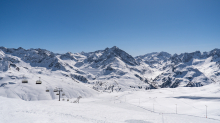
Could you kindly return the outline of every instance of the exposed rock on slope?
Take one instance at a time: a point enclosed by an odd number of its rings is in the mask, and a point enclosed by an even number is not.
[[[80,53],[72,53],[58,54],[42,49],[29,49],[17,48],[19,49],[0,47],[0,70],[1,74],[0,85],[5,85],[0,87],[0,95],[9,93],[13,95],[10,88],[13,90],[13,87],[22,86],[20,83],[24,75],[29,81],[36,81],[32,78],[38,79],[39,75],[42,79],[55,80],[56,85],[63,86],[67,79],[69,84],[74,83],[82,84],[82,86],[85,90],[94,89],[97,91],[103,90],[108,91],[122,91],[130,89],[140,89],[173,88],[181,86],[188,87],[197,87],[220,81],[220,49],[215,49],[209,52],[202,53],[198,51],[190,53],[183,53],[179,55],[176,54],[172,55],[166,52],[152,53],[135,57],[135,58],[124,51],[115,46],[114,47],[87,53],[82,52]],[[54,88],[52,82],[47,82],[47,84],[43,86],[44,90],[47,87]],[[50,98],[55,99],[54,95],[51,94]],[[21,94],[20,92],[12,92],[14,93]],[[35,89],[30,86],[25,87]],[[34,95],[38,94],[36,90]],[[8,90],[4,90],[9,88]]]

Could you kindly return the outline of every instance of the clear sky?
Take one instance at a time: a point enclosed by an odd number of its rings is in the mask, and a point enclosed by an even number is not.
[[[209,51],[215,48],[220,48],[220,0],[0,0],[0,45],[9,48],[15,48],[22,47],[26,49],[33,48],[43,48],[58,53],[72,52],[74,53],[83,51],[88,52],[104,49],[107,47],[117,46],[128,53],[134,56],[141,55],[152,52],[157,52],[164,51],[172,54],[176,53],[191,52],[198,50],[203,51]]]

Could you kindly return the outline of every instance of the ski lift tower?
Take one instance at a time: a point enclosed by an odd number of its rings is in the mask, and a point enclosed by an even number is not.
[[[60,102],[60,99],[61,94],[59,93],[64,91],[63,90],[62,88],[56,88],[57,93],[58,91],[59,99]],[[63,93],[63,97],[65,94]]]

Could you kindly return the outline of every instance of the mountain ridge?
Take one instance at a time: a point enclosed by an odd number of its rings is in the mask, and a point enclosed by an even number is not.
[[[71,83],[81,83],[83,87],[85,86],[97,91],[102,91],[111,92],[113,87],[115,91],[124,91],[132,89],[149,89],[164,88],[187,87],[198,87],[210,84],[211,83],[220,81],[220,49],[214,49],[208,52],[203,52],[197,51],[190,53],[182,53],[178,55],[176,54],[172,55],[166,52],[156,52],[138,56],[137,57],[133,57],[119,48],[115,46],[113,47],[86,53],[83,52],[79,53],[73,53],[69,52],[62,54],[54,53],[45,49],[29,49],[27,50],[20,47],[16,49],[14,48],[10,48],[0,47],[0,68],[1,76],[0,85],[4,85],[8,84],[8,87],[14,88],[15,86],[10,85],[9,82],[18,83],[14,84],[19,86],[23,76],[32,81],[32,78],[39,76],[43,79],[47,79],[51,80],[55,77],[61,78],[63,80],[67,80]],[[48,81],[47,88],[52,87],[53,83],[49,82]],[[63,85],[56,78],[53,82]],[[0,91],[5,89],[7,88],[0,88]],[[50,97],[53,99],[54,96]]]

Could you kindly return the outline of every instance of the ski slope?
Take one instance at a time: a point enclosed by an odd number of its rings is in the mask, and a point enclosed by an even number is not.
[[[51,100],[25,101],[20,99],[12,98],[8,98],[0,96],[0,122],[3,123],[50,123],[97,123],[220,123],[220,83],[214,83],[209,85],[197,88],[183,87],[173,88],[167,88],[151,90],[137,90],[120,92],[106,93],[100,93],[94,96],[88,97],[83,97],[80,101],[80,103],[70,103],[76,99],[74,98],[69,101],[57,101],[57,99]],[[206,105],[207,105],[208,115],[206,119]]]
[[[26,50],[21,48],[15,49],[0,47],[0,123],[28,123],[32,122],[61,123],[71,122],[82,123],[100,123],[104,122],[115,123],[207,123],[220,123],[220,87],[219,83],[220,77],[220,49],[215,49],[206,53],[201,54],[200,52],[187,53],[172,55],[163,52],[150,54],[134,58],[122,50],[116,47],[108,48],[88,53],[76,53],[56,54],[46,50],[40,49],[32,49]],[[59,102],[57,93],[53,91],[56,88],[63,88],[65,95],[60,98],[66,100]],[[72,103],[78,96],[82,96],[79,104]],[[35,84],[39,77],[43,84]],[[27,83],[22,83],[23,78],[29,81]],[[206,116],[206,106],[207,108],[207,119]],[[49,92],[45,91],[49,88]]]
[[[78,97],[79,96],[88,97],[96,95],[97,91],[93,90],[90,85],[85,85],[85,84],[74,79],[74,80],[69,77],[63,77],[66,73],[62,71],[51,71],[46,69],[42,67],[35,68],[29,67],[29,69],[27,70],[23,68],[18,72],[13,68],[5,72],[0,72],[0,77],[4,78],[0,80],[0,96],[6,97],[9,98],[15,98],[24,100],[28,101],[47,100],[51,100],[58,99],[59,96],[58,96],[56,92],[54,92],[54,89],[58,88],[62,88],[65,95],[66,96],[61,96],[61,98],[69,99]],[[39,80],[39,76],[42,83],[43,84],[36,84],[36,81]],[[29,83],[21,83],[24,78],[29,81],[27,82]],[[46,92],[46,89],[49,89],[49,92]]]

